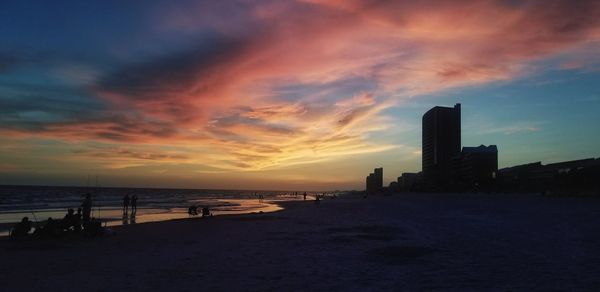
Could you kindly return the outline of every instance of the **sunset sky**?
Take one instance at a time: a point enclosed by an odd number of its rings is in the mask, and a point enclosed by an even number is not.
[[[364,178],[374,167],[384,167],[384,185],[403,173],[421,170],[421,116],[434,105],[452,106],[462,102],[463,146],[498,144],[500,167],[538,161],[546,163],[600,156],[600,1],[487,1],[382,1],[334,0],[294,1],[3,1],[0,5],[0,184],[85,185],[88,176],[99,176],[103,186],[170,187],[242,189],[363,189]]]

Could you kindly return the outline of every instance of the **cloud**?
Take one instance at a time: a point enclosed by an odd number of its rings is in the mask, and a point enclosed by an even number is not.
[[[307,108],[299,104],[286,104],[284,105],[279,105],[269,106],[257,108],[252,108],[245,112],[241,116],[253,119],[288,119],[291,117],[299,117],[307,113]]]
[[[388,130],[391,122],[382,114],[390,107],[400,105],[410,98],[454,88],[517,78],[542,69],[538,61],[561,55],[568,55],[585,45],[589,54],[594,54],[600,34],[600,4],[596,1],[463,1],[459,4],[446,1],[323,1],[281,1],[198,3],[188,6],[167,7],[154,15],[152,31],[180,41],[178,46],[150,43],[146,46],[156,46],[155,54],[145,54],[137,58],[118,60],[111,70],[87,70],[85,66],[68,67],[64,76],[83,74],[78,90],[87,94],[92,102],[67,110],[67,101],[52,96],[61,106],[52,105],[41,99],[33,107],[11,100],[8,115],[3,115],[0,130],[15,135],[35,135],[78,142],[89,140],[118,144],[184,147],[186,159],[212,166],[211,170],[254,170],[325,161],[341,157],[388,150],[398,146],[369,140],[371,133]],[[150,160],[141,157],[169,158],[132,149],[130,153],[110,153],[114,159]],[[540,129],[526,125],[512,125],[493,129],[507,134]],[[31,117],[32,108],[45,113]],[[0,57],[0,70],[5,62]]]
[[[342,100],[335,103],[336,106],[343,107],[347,107],[360,106],[358,107],[366,106],[370,106],[376,103],[374,96],[370,93],[363,93],[358,95],[357,95],[348,100]]]
[[[480,134],[491,134],[500,133],[506,135],[510,135],[518,133],[525,133],[538,132],[544,129],[541,127],[548,122],[532,121],[519,121],[508,124],[500,126],[486,126],[485,128],[481,127],[477,132]]]
[[[92,148],[85,148],[73,150],[72,153],[78,156],[83,156],[87,158],[98,158],[102,159],[106,158],[113,159],[123,159],[127,161],[136,160],[144,160],[159,161],[163,162],[168,161],[184,161],[190,158],[185,154],[172,151],[156,151],[148,150],[142,151],[119,147],[94,147]]]

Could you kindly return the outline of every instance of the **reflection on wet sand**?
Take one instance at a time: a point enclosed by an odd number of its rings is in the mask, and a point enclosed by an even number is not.
[[[266,192],[262,194],[254,193],[250,195],[237,192],[221,191],[216,191],[214,196],[204,196],[202,192],[189,194],[184,192],[168,194],[161,190],[143,190],[148,195],[140,196],[139,201],[136,194],[127,189],[117,189],[121,194],[108,192],[113,189],[102,190],[103,193],[94,195],[90,216],[101,222],[103,226],[110,226],[189,218],[188,209],[192,206],[197,206],[198,211],[208,208],[213,215],[225,215],[270,212],[283,209],[276,204],[281,201],[299,200],[299,196],[285,193]],[[8,235],[8,230],[27,216],[31,217],[33,226],[43,225],[43,218],[63,218],[66,209],[79,207],[81,202],[81,194],[72,192],[69,187],[64,190],[67,195],[59,196],[54,194],[51,201],[47,197],[47,193],[34,189],[29,192],[24,200],[21,196],[8,197],[9,204],[0,206],[0,237]],[[126,194],[129,194],[129,200],[126,200]],[[134,213],[133,218],[130,213]]]
[[[133,213],[130,215],[124,214],[122,218],[122,225],[136,224],[136,215],[137,214]],[[111,226],[114,226],[112,223]]]
[[[187,207],[175,208],[143,208],[139,207],[132,213],[124,213],[122,208],[102,208],[100,220],[103,226],[114,226],[161,221],[190,218]],[[218,202],[217,206],[211,206],[210,211],[214,216],[267,212],[272,212],[284,209],[277,204],[275,200],[268,201],[264,200],[260,202],[254,199],[230,199],[226,200],[215,200]],[[57,217],[64,211],[51,210],[39,210],[34,213],[40,218]],[[11,212],[2,214],[3,220],[15,220],[24,216],[24,212]],[[9,232],[0,232],[0,236],[7,236]],[[100,214],[98,210],[94,211]]]
[[[115,213],[113,212],[106,213],[105,211],[106,217],[102,218],[106,226],[112,226],[151,222],[190,218],[187,208],[157,209],[144,209],[138,208],[139,214],[131,214],[135,216],[124,217],[120,220],[110,215]],[[230,205],[213,207],[211,209],[211,213],[216,216],[221,215],[228,215],[267,212],[272,212],[284,209],[277,204],[276,201],[268,201],[258,202],[257,200],[247,199],[237,199],[235,200],[217,200],[223,203],[231,203]]]

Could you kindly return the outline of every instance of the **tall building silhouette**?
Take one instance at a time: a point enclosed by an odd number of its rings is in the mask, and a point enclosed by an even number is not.
[[[374,179],[375,187],[377,190],[381,190],[383,187],[383,168],[381,167],[379,168],[375,168],[373,174],[374,172]]]
[[[438,187],[445,187],[452,183],[453,173],[453,158],[461,153],[461,108],[459,102],[453,107],[443,107],[437,106],[431,109],[424,114],[422,120],[422,164],[423,178],[426,185]]]
[[[379,167],[381,168],[375,168],[373,173],[370,173],[366,178],[366,191],[369,193],[373,193],[382,190],[383,186],[383,168]]]

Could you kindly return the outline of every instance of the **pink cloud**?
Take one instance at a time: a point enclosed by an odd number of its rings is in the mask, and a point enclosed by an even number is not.
[[[124,67],[102,78],[92,90],[125,119],[107,115],[100,119],[83,122],[50,124],[36,134],[75,140],[100,140],[105,142],[210,147],[211,151],[194,153],[190,158],[217,167],[227,161],[230,169],[259,169],[325,160],[337,156],[388,150],[396,146],[371,143],[367,137],[370,133],[387,129],[388,125],[381,112],[406,98],[456,87],[513,79],[541,69],[534,62],[562,54],[566,54],[600,38],[600,3],[596,1],[462,1],[458,3],[450,1],[316,1],[262,1],[235,11],[239,16],[237,22],[225,16],[232,11],[228,4],[199,4],[196,8],[171,10],[159,15],[156,31],[166,33],[181,30],[191,33],[209,28],[218,32],[209,44],[201,44],[145,62]],[[356,86],[343,93],[335,86],[343,80],[367,80],[373,85]],[[307,93],[295,95],[280,88],[287,86],[307,89]]]

